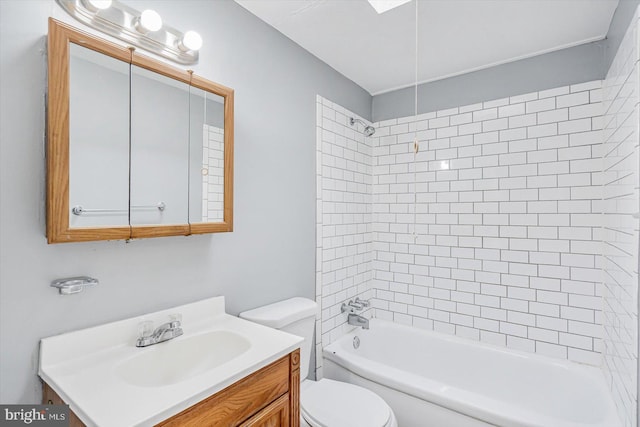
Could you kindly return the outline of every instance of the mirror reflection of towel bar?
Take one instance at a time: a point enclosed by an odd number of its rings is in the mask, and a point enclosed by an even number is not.
[[[81,205],[77,205],[72,208],[72,214],[79,216],[85,213],[127,213],[129,210],[121,209],[84,209]],[[156,205],[140,206],[131,206],[131,209],[141,210],[144,209],[156,209],[162,212],[166,209],[166,205],[164,202],[160,202]]]

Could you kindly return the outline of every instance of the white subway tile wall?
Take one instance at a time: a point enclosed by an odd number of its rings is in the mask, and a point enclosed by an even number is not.
[[[350,328],[346,323],[346,315],[341,313],[341,304],[358,296],[367,299],[372,296],[371,280],[373,275],[372,260],[373,256],[372,243],[372,149],[370,139],[363,136],[361,123],[351,127],[349,121],[350,117],[361,118],[324,98],[317,96],[317,205],[316,222],[317,226],[316,279],[316,301],[321,305],[316,324],[316,377],[322,378],[322,348],[341,336]],[[371,310],[366,310],[365,315],[369,316]]]
[[[322,304],[317,351],[350,329],[340,311],[341,303],[358,295],[371,298],[377,317],[527,351],[594,365],[601,364],[602,308],[599,264],[602,190],[602,81],[597,81],[530,94],[377,123],[375,136],[366,139],[347,123],[351,113],[325,99],[318,97],[318,207],[317,298]],[[414,137],[419,141],[419,150],[414,155]]]
[[[373,138],[373,278],[375,317],[530,352],[595,365],[601,365],[602,303],[598,257],[600,252],[602,144],[602,81],[575,85],[375,124],[377,131]],[[419,151],[414,156],[414,138],[419,142]]]
[[[202,222],[216,222],[224,220],[224,130],[216,127],[204,124],[203,127],[203,138],[202,195],[203,199],[202,210]]]
[[[603,173],[601,180],[604,188],[602,206],[604,221],[602,233],[603,243],[604,301],[603,316],[604,332],[603,341],[604,371],[610,386],[624,427],[636,427],[637,407],[638,320],[638,265],[639,219],[633,215],[640,212],[639,197],[640,175],[638,171],[640,159],[638,151],[639,133],[638,129],[640,117],[638,109],[639,81],[638,13],[635,17],[621,44],[604,83],[604,116]]]
[[[356,296],[371,299],[374,308],[367,315],[507,347],[603,367],[624,427],[636,427],[637,410],[639,222],[640,204],[639,103],[640,82],[638,10],[604,82],[595,81],[376,123],[376,135],[367,139],[347,123],[354,114],[318,95],[317,104],[317,239],[316,296],[322,307],[317,316],[316,352],[319,356],[323,347],[350,330],[339,305]],[[322,357],[317,357],[317,376],[322,377]]]

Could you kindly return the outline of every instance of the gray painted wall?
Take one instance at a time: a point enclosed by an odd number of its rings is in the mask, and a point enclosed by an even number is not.
[[[590,43],[508,63],[477,71],[424,84],[418,85],[418,113],[422,113],[478,103],[479,102],[579,83],[602,79],[604,75],[603,71],[604,45],[603,41]],[[373,121],[377,121],[414,115],[414,88],[410,87],[374,96],[372,105]]]
[[[120,241],[47,245],[45,238],[45,209],[44,106],[46,67],[44,38],[49,15],[81,28],[51,0],[1,0],[0,9],[0,269],[0,403],[32,403],[40,401],[40,384],[36,375],[39,338],[112,321],[216,295],[226,295],[228,311],[232,313],[295,295],[314,297],[315,265],[315,113],[316,93],[333,100],[370,119],[371,95],[229,0],[164,2],[152,1],[126,2],[139,10],[152,6],[175,28],[199,30],[205,42],[195,73],[235,89],[235,229],[234,233],[139,240],[128,243]],[[84,274],[99,278],[102,284],[72,297],[59,296],[49,283],[56,278]]]
[[[627,30],[636,9],[640,3],[640,0],[620,0],[611,22],[605,43],[606,43],[605,56],[605,64],[603,78],[605,78],[607,73]]]
[[[418,114],[495,99],[600,79],[604,79],[636,8],[640,0],[621,0],[615,13],[606,39],[545,54],[453,77],[419,85],[418,90]],[[410,87],[374,96],[372,104],[373,121],[409,116],[414,114],[415,89]]]

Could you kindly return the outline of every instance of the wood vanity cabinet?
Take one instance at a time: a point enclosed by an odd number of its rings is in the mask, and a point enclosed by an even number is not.
[[[299,427],[300,351],[296,350],[286,356],[259,370],[164,421],[156,425],[160,427],[201,427],[210,426],[233,427]],[[43,387],[43,403],[57,404],[63,403],[59,396],[45,383]],[[70,427],[80,427],[85,425],[72,413]]]

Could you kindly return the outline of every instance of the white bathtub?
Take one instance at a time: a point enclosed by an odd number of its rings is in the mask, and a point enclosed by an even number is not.
[[[388,402],[397,416],[399,427],[473,427],[493,425],[503,427],[618,427],[620,423],[600,369],[478,343],[446,335],[400,325],[372,318],[369,330],[358,329],[326,347],[323,352],[325,377],[361,385],[377,393]],[[354,349],[353,340],[357,336],[360,341],[359,349]]]

